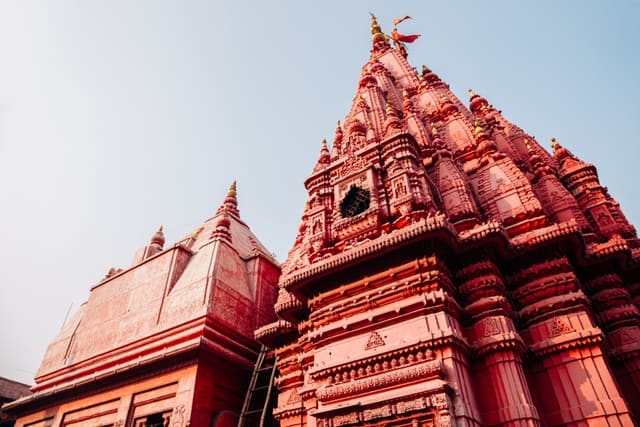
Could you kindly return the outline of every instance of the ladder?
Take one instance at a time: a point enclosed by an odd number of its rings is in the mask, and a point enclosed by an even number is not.
[[[276,372],[275,359],[267,347],[263,345],[260,350],[238,420],[237,427],[269,427],[271,416],[270,412],[274,406],[271,398],[276,396],[272,394],[273,384]]]

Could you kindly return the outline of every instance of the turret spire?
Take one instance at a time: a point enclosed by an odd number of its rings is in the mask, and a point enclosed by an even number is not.
[[[155,246],[157,249],[162,250],[165,242],[165,239],[163,231],[163,227],[161,224],[158,229],[154,235],[152,237],[150,242],[151,246]]]
[[[321,148],[319,156],[315,167],[313,172],[316,172],[326,167],[330,162],[330,153],[328,148],[326,139],[322,139]]]

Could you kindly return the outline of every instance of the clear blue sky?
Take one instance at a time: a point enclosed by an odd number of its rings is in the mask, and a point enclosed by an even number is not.
[[[636,1],[459,1],[445,2],[333,1],[315,2],[287,1],[23,1],[0,2],[0,343],[0,375],[30,383],[47,345],[58,331],[71,304],[74,311],[110,267],[128,267],[134,252],[163,224],[169,244],[179,239],[214,214],[230,183],[237,178],[240,214],[267,247],[283,260],[294,238],[306,197],[303,182],[314,166],[322,137],[332,138],[336,120],[344,117],[354,96],[361,67],[370,54],[369,11],[374,12],[387,31],[393,18],[408,14],[415,18],[402,24],[402,31],[423,34],[409,49],[409,60],[417,69],[424,63],[438,73],[465,102],[470,86],[547,147],[552,135],[582,158],[597,164],[601,179],[634,224],[640,225],[640,191],[633,175],[638,170],[640,110],[640,2]]]

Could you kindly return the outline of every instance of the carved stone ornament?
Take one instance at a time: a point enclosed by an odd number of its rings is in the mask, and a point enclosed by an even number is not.
[[[558,336],[564,334],[575,331],[566,321],[561,319],[555,318],[552,323],[550,333],[552,337]]]
[[[174,427],[184,427],[185,425],[185,416],[186,408],[184,404],[182,404],[177,406],[173,409],[172,422],[171,426]]]
[[[365,347],[365,350],[369,350],[377,347],[384,346],[385,342],[378,332],[374,331],[373,330],[370,334]]]

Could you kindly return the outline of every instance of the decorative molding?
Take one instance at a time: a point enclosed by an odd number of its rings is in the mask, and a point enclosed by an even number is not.
[[[322,401],[329,400],[360,393],[414,380],[419,379],[424,380],[428,378],[439,378],[442,374],[442,369],[440,360],[433,360],[420,363],[403,368],[394,369],[375,375],[338,384],[321,386],[317,389],[316,394],[317,398]]]

